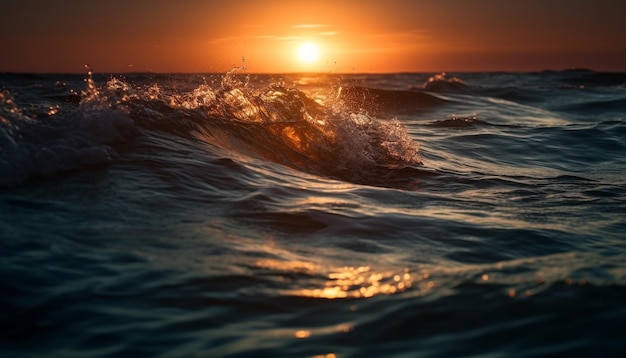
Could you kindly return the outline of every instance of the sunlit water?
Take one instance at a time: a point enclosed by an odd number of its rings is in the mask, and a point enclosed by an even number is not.
[[[0,355],[10,357],[136,356],[197,357],[528,356],[620,356],[626,348],[626,75],[580,71],[523,74],[249,75],[238,70],[225,75],[16,75],[0,74],[0,319]]]

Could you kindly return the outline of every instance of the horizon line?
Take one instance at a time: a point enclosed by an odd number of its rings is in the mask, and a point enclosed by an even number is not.
[[[549,68],[538,70],[434,70],[412,71],[360,71],[343,72],[323,71],[297,71],[275,72],[254,72],[245,70],[235,71],[237,74],[260,75],[382,75],[405,74],[455,73],[531,73],[554,72],[586,72],[609,73],[626,73],[626,70],[600,70],[582,67],[580,68],[569,68],[553,69]],[[91,71],[93,75],[101,74],[122,74],[126,75],[139,74],[180,75],[205,74],[225,74],[238,69],[234,68],[226,71],[122,71],[96,71],[92,69],[82,72],[74,71],[4,71],[0,70],[1,75],[11,74],[18,75],[49,75],[53,74],[64,75],[84,75]]]

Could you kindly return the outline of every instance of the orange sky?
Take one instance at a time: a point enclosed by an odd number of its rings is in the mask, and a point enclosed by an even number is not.
[[[500,71],[534,71],[546,69],[585,68],[610,71],[626,71],[626,0],[537,0],[515,1],[485,0],[336,0],[332,1],[224,0],[127,0],[90,1],[84,0],[1,0],[0,5],[0,72],[83,72],[86,63],[96,72],[223,72],[243,62],[249,72],[328,72],[337,73],[372,72]],[[315,43],[319,50],[319,59],[309,64],[298,59],[298,48],[305,42]]]

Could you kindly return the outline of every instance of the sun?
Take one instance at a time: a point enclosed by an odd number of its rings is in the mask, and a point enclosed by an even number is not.
[[[298,57],[302,62],[309,63],[313,63],[318,59],[319,55],[319,50],[317,46],[313,43],[305,43],[300,46],[298,50]]]

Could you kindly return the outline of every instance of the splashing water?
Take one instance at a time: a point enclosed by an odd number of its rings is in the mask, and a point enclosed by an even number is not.
[[[25,115],[17,105],[9,92],[5,91],[0,94],[0,121],[2,125],[0,136],[0,164],[1,168],[0,185],[13,185],[35,178],[52,176],[65,171],[110,163],[119,153],[113,148],[125,142],[136,135],[136,129],[132,120],[124,108],[112,106],[110,100],[99,91],[93,81],[90,71],[86,80],[87,88],[82,94],[82,98],[77,108],[63,113],[48,112],[42,117]]]
[[[201,133],[202,138],[218,146],[227,146],[229,150],[242,151],[247,155],[260,156],[266,159],[315,174],[326,175],[359,182],[367,182],[370,178],[372,168],[391,170],[397,168],[422,165],[418,142],[413,141],[397,119],[388,122],[375,119],[366,115],[347,111],[340,100],[329,101],[324,106],[296,88],[286,88],[282,82],[273,83],[264,88],[254,89],[248,85],[249,75],[242,76],[236,69],[224,75],[217,89],[204,84],[187,93],[171,95],[163,93],[154,85],[149,91],[137,92],[128,85],[118,80],[109,81],[104,92],[106,97],[117,98],[118,103],[123,103],[140,126],[147,124],[170,131],[172,127],[187,128],[193,132]]]
[[[266,87],[254,89],[249,86],[249,75],[241,74],[242,68],[236,68],[222,76],[219,86],[214,88],[205,83],[188,92],[166,93],[156,84],[143,88],[138,88],[117,78],[113,78],[100,88],[94,83],[92,70],[87,66],[86,89],[82,91],[79,106],[62,118],[52,115],[52,126],[40,120],[25,119],[11,99],[3,94],[4,110],[15,118],[2,118],[5,127],[5,141],[13,140],[15,122],[29,123],[32,128],[22,135],[53,137],[66,139],[52,139],[42,148],[21,150],[31,159],[9,154],[4,160],[4,166],[12,167],[13,174],[5,176],[3,182],[8,183],[24,180],[31,176],[45,176],[86,165],[106,163],[117,155],[115,148],[132,139],[139,128],[177,133],[186,137],[194,137],[248,156],[259,157],[310,173],[362,183],[377,184],[377,175],[387,176],[397,168],[415,167],[422,164],[418,145],[397,120],[386,121],[373,118],[365,114],[348,111],[342,100],[330,97],[324,106],[296,88],[288,88],[280,81]],[[34,147],[23,141],[22,147]],[[42,170],[50,162],[49,169]],[[53,135],[62,131],[64,135]],[[31,163],[24,166],[18,163]]]

